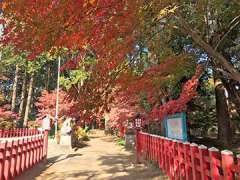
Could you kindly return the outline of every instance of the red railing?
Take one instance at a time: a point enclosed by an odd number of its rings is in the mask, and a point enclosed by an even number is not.
[[[18,129],[4,130],[0,130],[0,138],[6,138],[15,137],[30,136],[40,134],[41,132],[36,129],[27,129],[21,128],[23,129]]]
[[[12,179],[31,167],[45,158],[46,158],[47,154],[48,133],[46,130],[44,133],[38,132],[38,134],[34,131],[29,131],[28,129],[28,132],[33,132],[37,134],[37,135],[26,136],[26,134],[23,135],[26,137],[4,138],[0,138],[0,180],[7,180]]]
[[[151,161],[158,163],[160,169],[166,173],[170,179],[179,180],[232,180],[236,180],[240,179],[240,156],[234,157],[232,151],[225,150],[220,152],[218,149],[214,148],[207,149],[207,147],[202,145],[200,147],[196,144],[185,143],[178,141],[162,137],[140,132],[137,132],[136,139],[137,160],[140,161],[144,160]]]

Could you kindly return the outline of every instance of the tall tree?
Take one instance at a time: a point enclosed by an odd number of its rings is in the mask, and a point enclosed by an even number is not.
[[[26,127],[27,127],[28,123],[29,114],[30,110],[32,95],[33,89],[34,78],[34,75],[33,72],[30,76],[30,80],[28,89],[28,93],[26,105],[24,117],[23,126]]]
[[[219,79],[215,79],[215,86],[216,104],[216,109],[218,124],[218,137],[221,141],[227,148],[230,144],[231,146],[231,136],[230,119],[229,114],[227,101],[226,94],[226,90],[221,80]]]
[[[26,70],[25,70],[22,83],[21,95],[20,102],[19,110],[19,114],[22,118],[24,111],[24,106],[26,98],[27,79],[27,75]]]
[[[15,70],[15,75],[13,85],[12,95],[11,106],[11,111],[13,112],[15,111],[16,103],[17,92],[17,88],[19,76],[19,66],[17,63]]]

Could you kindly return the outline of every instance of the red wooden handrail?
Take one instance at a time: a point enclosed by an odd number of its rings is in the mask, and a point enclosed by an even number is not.
[[[4,138],[17,137],[28,136],[40,134],[42,133],[36,129],[32,129],[22,128],[21,129],[17,129],[5,130],[0,130],[0,138]]]
[[[20,130],[16,130],[6,131],[1,132],[7,132],[7,136],[11,138],[0,138],[0,180],[7,180],[12,179],[22,173],[26,170],[38,163],[42,160],[47,157],[47,146],[48,130],[43,133],[36,130]]]
[[[218,149],[214,148],[207,149],[207,147],[202,145],[200,146],[194,143],[191,144],[187,142],[185,143],[179,141],[173,140],[163,137],[149,134],[141,132],[137,132],[136,137],[136,143],[137,161],[147,160],[150,161],[154,161],[158,163],[160,169],[166,173],[170,179],[183,180],[204,180],[208,179],[219,180],[234,180],[240,179],[240,155],[234,157],[232,151],[225,150],[220,152]]]

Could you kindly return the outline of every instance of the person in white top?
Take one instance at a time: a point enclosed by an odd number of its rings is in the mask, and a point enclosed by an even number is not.
[[[50,115],[48,114],[43,118],[42,123],[42,129],[45,130],[50,130]]]

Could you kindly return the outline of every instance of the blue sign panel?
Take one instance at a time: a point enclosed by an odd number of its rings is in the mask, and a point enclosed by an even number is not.
[[[168,116],[166,117],[164,121],[166,133],[166,137],[183,141],[187,141],[187,133],[186,118],[186,114],[184,113],[179,113],[174,115]]]

